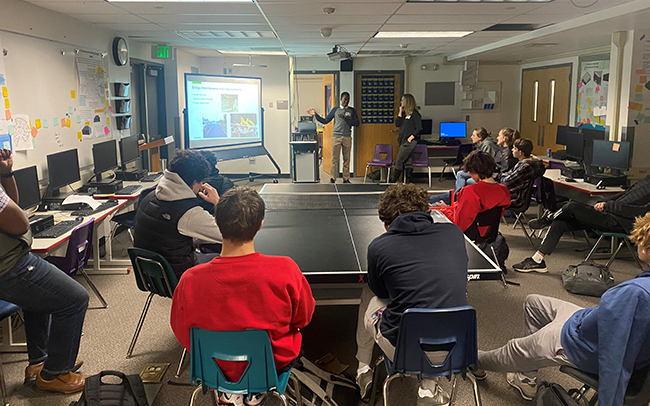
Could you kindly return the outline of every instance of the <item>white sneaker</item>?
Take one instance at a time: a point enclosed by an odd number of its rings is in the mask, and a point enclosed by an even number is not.
[[[371,389],[372,388],[373,370],[368,367],[365,369],[361,373],[357,372],[356,382],[359,387],[360,391],[361,399],[365,399],[368,396]]]
[[[248,396],[244,396],[244,404],[247,406],[253,406],[260,405],[264,400],[266,396],[264,393],[256,393],[258,394],[253,394]]]
[[[244,406],[244,395],[232,394],[223,392],[219,392],[218,403],[220,405],[225,405]]]
[[[508,383],[519,391],[521,395],[524,399],[529,401],[533,399],[537,391],[537,383],[536,378],[530,378],[525,375],[521,373],[517,372],[518,373],[507,373],[506,378]]]
[[[415,406],[448,406],[450,402],[450,398],[448,394],[444,391],[440,385],[435,384],[434,388],[432,389],[424,387],[421,385],[418,390],[418,398]]]

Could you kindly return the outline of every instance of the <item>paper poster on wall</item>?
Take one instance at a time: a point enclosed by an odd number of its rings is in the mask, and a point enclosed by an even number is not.
[[[9,128],[11,116],[11,111],[7,108],[5,109],[0,109],[0,112],[4,111],[4,114],[0,114],[0,148],[7,149],[12,149],[11,135],[9,133]],[[0,52],[0,88],[2,92],[1,98],[4,98],[3,103],[10,103],[8,98],[9,94],[5,74],[4,59]],[[2,44],[0,38],[0,50],[2,50]]]
[[[5,120],[0,120],[0,149],[6,149],[14,151],[13,150],[11,141],[11,137],[9,134],[9,124],[10,123]]]
[[[610,62],[608,56],[607,59],[583,61],[581,60],[580,65],[577,106],[576,125],[597,123],[595,124],[605,125],[608,86],[609,82],[609,70]]]
[[[103,130],[106,120],[105,110],[108,104],[107,94],[108,84],[108,78],[104,64],[104,58],[99,54],[80,51],[76,56],[76,61],[78,76],[78,97],[79,107],[77,119],[77,123],[91,123],[88,125],[81,125],[80,127],[83,139],[87,139],[105,135]],[[96,125],[93,123],[101,123]]]
[[[11,126],[13,127],[12,142],[15,151],[31,150],[35,148],[32,141],[32,134],[29,116],[20,114],[14,114],[12,119]]]

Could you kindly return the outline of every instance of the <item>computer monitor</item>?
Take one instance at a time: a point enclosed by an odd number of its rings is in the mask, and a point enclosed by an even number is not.
[[[422,119],[421,121],[423,129],[422,130],[421,134],[424,135],[428,135],[432,134],[433,120],[431,119]]]
[[[110,140],[92,145],[92,150],[94,165],[94,171],[97,181],[102,181],[101,174],[107,171],[118,167],[116,144],[115,140]]]
[[[575,159],[581,161],[583,160],[584,144],[584,136],[580,133],[576,133],[568,132],[566,135],[566,153],[567,157]]]
[[[591,165],[597,167],[610,168],[619,171],[627,171],[629,168],[630,144],[629,142],[610,141],[600,140],[594,140],[593,147],[593,157]]]
[[[577,133],[580,131],[577,127],[565,126],[558,125],[556,135],[556,139],[555,143],[559,145],[566,145],[566,135],[568,132]]]
[[[466,126],[466,122],[440,122],[440,138],[465,138],[467,134]]]
[[[123,171],[126,170],[126,164],[135,161],[140,157],[140,153],[138,147],[138,143],[139,135],[133,135],[133,136],[121,138],[119,142],[120,150],[120,158]]]
[[[595,140],[606,140],[606,135],[605,131],[588,128],[581,128],[581,132],[584,137],[584,142],[583,161],[586,167],[586,171],[591,171],[591,162],[593,154],[593,145]]]
[[[53,196],[59,196],[59,188],[60,188],[81,180],[77,150],[74,149],[46,156],[49,176],[49,186]]]
[[[19,195],[19,200],[18,204],[24,211],[37,206],[39,206],[41,198],[36,165],[14,171],[14,180],[15,180]]]

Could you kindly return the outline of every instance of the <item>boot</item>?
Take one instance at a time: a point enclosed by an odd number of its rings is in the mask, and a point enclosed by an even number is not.
[[[412,178],[413,174],[413,168],[408,168],[405,170],[404,179],[404,183],[406,184],[411,183],[413,182]]]
[[[390,183],[396,183],[399,179],[402,173],[402,170],[399,170],[395,168],[393,168],[393,170],[391,173]]]

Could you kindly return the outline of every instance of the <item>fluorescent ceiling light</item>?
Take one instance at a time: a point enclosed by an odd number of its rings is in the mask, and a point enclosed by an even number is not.
[[[188,3],[217,3],[244,2],[251,3],[253,0],[107,0],[105,1],[114,2],[156,2],[163,3],[161,2]]]
[[[256,55],[279,56],[286,56],[287,54],[283,51],[248,51],[226,50],[217,50],[217,52],[226,55]]]
[[[473,31],[404,31],[385,31],[383,32],[378,32],[375,36],[375,38],[458,38],[466,36],[473,33]]]
[[[407,0],[408,3],[433,2],[446,3],[506,3],[546,3],[554,1],[552,0]]]

